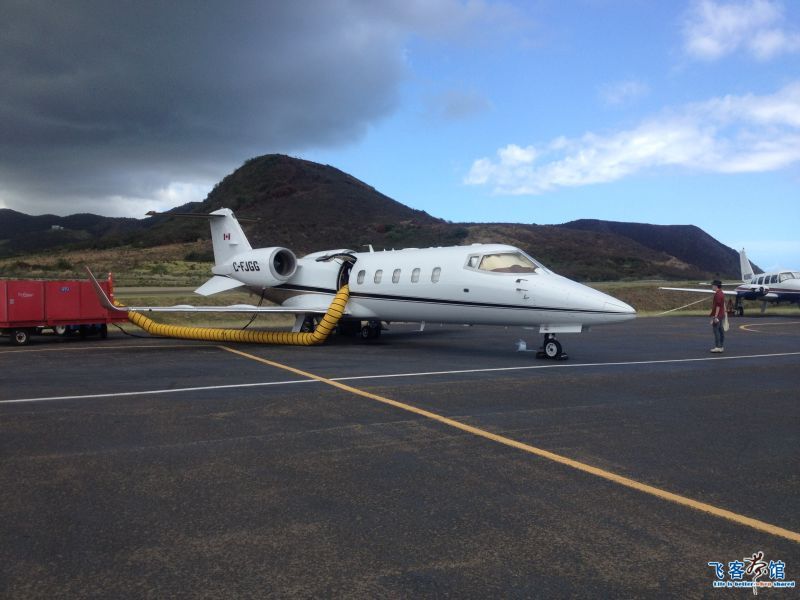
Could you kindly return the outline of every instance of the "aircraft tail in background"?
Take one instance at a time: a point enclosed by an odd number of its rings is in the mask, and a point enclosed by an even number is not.
[[[744,248],[739,252],[740,258],[740,266],[741,276],[742,282],[748,282],[752,279],[754,275],[752,266],[749,260],[746,255]]]

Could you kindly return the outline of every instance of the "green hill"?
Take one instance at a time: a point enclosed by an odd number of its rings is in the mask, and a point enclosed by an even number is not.
[[[370,243],[375,249],[456,245],[483,242],[508,243],[519,247],[560,273],[571,278],[592,281],[655,278],[677,279],[738,278],[738,258],[736,253],[695,226],[664,226],[584,220],[560,225],[497,223],[452,223],[408,207],[334,167],[274,154],[250,159],[216,185],[207,198],[146,219],[119,219],[90,215],[55,216],[51,215],[31,216],[11,210],[0,210],[0,257],[23,257],[44,252],[52,255],[65,252],[120,248],[120,256],[130,256],[126,250],[170,245],[172,259],[211,260],[210,243],[196,243],[209,237],[208,224],[203,220],[174,216],[169,213],[206,213],[224,206],[231,209],[241,218],[256,219],[242,224],[253,246],[287,246],[299,255],[322,249],[349,248],[358,250]],[[184,256],[174,256],[181,244],[185,245]]]

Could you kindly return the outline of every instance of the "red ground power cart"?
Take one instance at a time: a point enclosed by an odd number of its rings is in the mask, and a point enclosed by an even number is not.
[[[49,330],[60,336],[76,334],[83,338],[89,335],[98,335],[104,339],[107,335],[107,327],[109,323],[128,320],[125,313],[115,313],[102,307],[90,282],[79,280],[40,280],[0,279],[0,333],[10,336],[12,344],[21,345],[29,343],[31,336]],[[99,282],[109,296],[113,299],[113,283],[111,273],[106,281]]]

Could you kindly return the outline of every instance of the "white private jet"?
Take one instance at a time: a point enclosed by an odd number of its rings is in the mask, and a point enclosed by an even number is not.
[[[761,313],[765,313],[767,302],[778,304],[783,302],[800,304],[800,272],[784,270],[768,273],[754,274],[752,266],[743,248],[740,252],[740,267],[742,283],[732,290],[723,290],[725,296],[735,296],[735,312],[741,317],[744,313],[743,300],[762,301]],[[667,290],[701,293],[714,293],[711,289],[660,287],[660,289]]]
[[[202,217],[210,219],[215,265],[212,269],[213,276],[195,292],[205,296],[244,286],[262,298],[279,305],[266,307],[244,306],[216,307],[125,307],[133,311],[199,311],[292,313],[296,315],[294,331],[307,331],[314,327],[314,320],[326,312],[337,290],[348,283],[350,294],[343,316],[338,325],[339,331],[371,339],[380,335],[382,323],[398,322],[477,324],[537,327],[545,338],[539,356],[558,359],[566,358],[556,334],[586,331],[594,325],[627,321],[636,317],[634,308],[613,297],[553,273],[521,250],[508,245],[494,244],[416,249],[359,252],[345,249],[318,252],[299,258],[289,249],[278,247],[253,249],[230,209],[222,208]]]

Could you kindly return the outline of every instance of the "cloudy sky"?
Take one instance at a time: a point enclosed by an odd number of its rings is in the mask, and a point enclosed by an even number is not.
[[[206,2],[0,0],[0,205],[32,214],[90,212],[112,216],[134,216],[204,198],[216,182],[253,156],[277,152],[326,163],[346,171],[401,202],[449,220],[559,223],[580,218],[697,225],[732,248],[746,247],[752,260],[763,267],[800,267],[800,2],[771,0],[543,0],[531,1],[447,0],[210,1]]]

